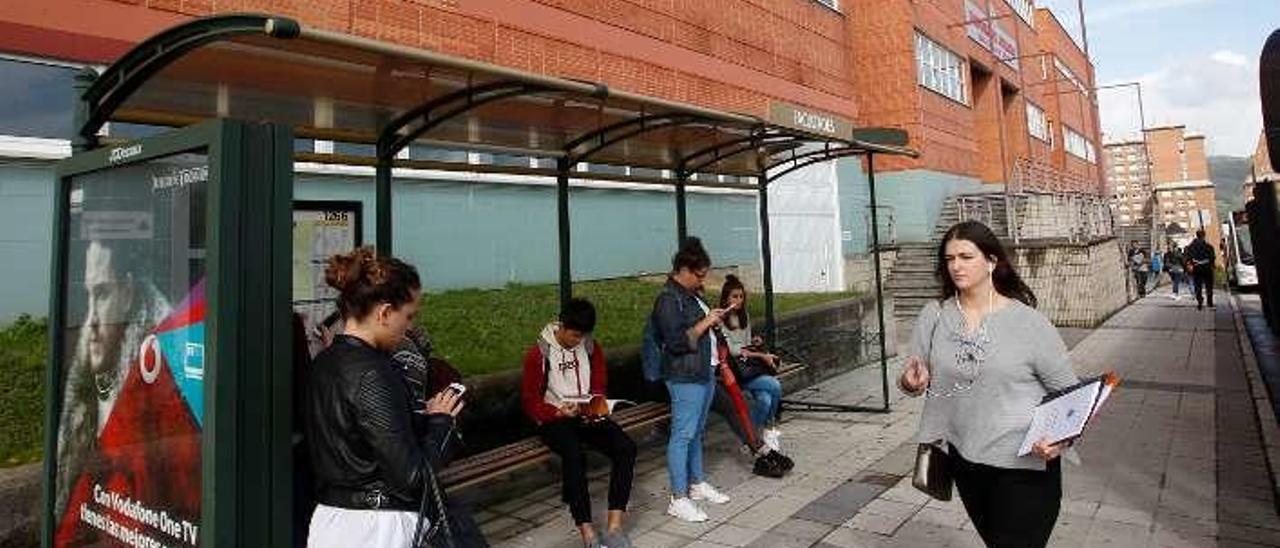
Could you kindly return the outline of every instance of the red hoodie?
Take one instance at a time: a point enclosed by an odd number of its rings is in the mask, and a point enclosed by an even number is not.
[[[557,407],[545,401],[544,393],[547,382],[545,377],[546,363],[543,351],[540,345],[535,344],[527,351],[524,359],[521,394],[522,407],[526,415],[539,425],[564,418]],[[589,360],[590,378],[589,394],[605,394],[607,383],[607,369],[601,345],[594,341]],[[553,367],[550,374],[561,374]]]

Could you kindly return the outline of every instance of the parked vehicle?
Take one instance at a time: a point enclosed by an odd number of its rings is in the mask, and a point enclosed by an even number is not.
[[[1248,288],[1257,287],[1258,280],[1245,211],[1237,211],[1226,217],[1227,221],[1223,223],[1221,232],[1223,240],[1221,247],[1224,257],[1228,282],[1233,287]]]

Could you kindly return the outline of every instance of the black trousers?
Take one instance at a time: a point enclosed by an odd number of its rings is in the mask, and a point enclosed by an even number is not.
[[[1140,296],[1145,296],[1147,292],[1148,272],[1142,271],[1133,271],[1133,275],[1138,294]]]
[[[1207,291],[1207,302],[1209,307],[1214,307],[1214,271],[1212,265],[1197,265],[1193,273],[1193,281],[1195,294],[1198,306],[1204,304],[1205,298],[1205,294]]]
[[[605,455],[611,463],[608,503],[609,510],[625,510],[630,499],[636,454],[636,446],[632,439],[612,420],[588,422],[577,419],[564,419],[542,425],[539,429],[541,438],[551,451],[560,456],[562,463],[562,500],[569,505],[575,524],[592,523],[587,477],[585,448],[589,447]]]
[[[1050,462],[1045,471],[1000,468],[966,461],[952,446],[949,453],[952,458],[954,480],[967,513],[986,545],[993,548],[1014,548],[1043,547],[1047,544],[1058,517],[1062,495],[1060,458]]]

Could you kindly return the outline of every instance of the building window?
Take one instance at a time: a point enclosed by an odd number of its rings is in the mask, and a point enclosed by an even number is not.
[[[1049,124],[1047,119],[1043,110],[1034,104],[1028,101],[1026,105],[1028,130],[1031,136],[1035,137],[1047,143],[1051,141]]]
[[[1079,91],[1083,92],[1085,91],[1085,87],[1082,82],[1068,66],[1064,63],[1059,58],[1055,57],[1054,60],[1055,66],[1057,70],[1061,75],[1072,83]]]
[[[1034,27],[1034,0],[1004,0],[1013,10],[1021,18],[1029,25]]]
[[[1095,149],[1092,143],[1082,135],[1078,133],[1069,127],[1063,126],[1065,136],[1064,141],[1065,150],[1069,153],[1079,158],[1091,163],[1095,163]]]
[[[917,32],[916,37],[916,56],[919,84],[929,89],[961,103],[967,104],[966,81],[965,74],[966,64],[959,56],[925,36]]]
[[[14,136],[59,139],[68,139],[72,132],[73,79],[78,70],[71,67],[38,60],[0,56],[0,81],[5,83],[4,101],[0,103],[0,134]]]
[[[820,4],[835,11],[839,11],[839,5],[838,0],[815,0]]]

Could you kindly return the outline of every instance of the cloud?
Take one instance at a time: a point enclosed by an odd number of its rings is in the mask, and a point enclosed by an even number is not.
[[[1242,54],[1226,50],[1221,50],[1211,55],[1210,58],[1215,61],[1225,64],[1239,66],[1248,66],[1248,58]]]
[[[1258,69],[1256,62],[1237,52],[1223,50],[1207,55],[1184,57],[1152,72],[1110,83],[1137,81],[1141,84],[1147,126],[1186,125],[1188,130],[1206,135],[1210,154],[1247,155],[1252,153],[1261,128],[1261,111],[1258,89]],[[1104,134],[1110,139],[1140,138],[1137,97],[1133,87],[1105,90],[1098,93]]]

